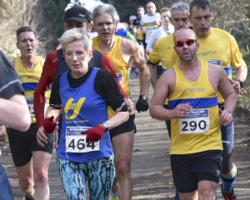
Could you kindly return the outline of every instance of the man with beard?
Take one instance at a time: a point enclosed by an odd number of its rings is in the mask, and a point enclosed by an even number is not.
[[[190,28],[182,28],[174,33],[174,49],[180,60],[174,67],[164,72],[158,81],[155,89],[150,108],[150,115],[159,120],[171,119],[171,145],[170,152],[171,166],[175,185],[179,193],[181,199],[187,199],[191,200],[202,199],[215,200],[217,186],[220,178],[222,163],[222,158],[221,125],[225,126],[231,123],[233,119],[232,113],[234,110],[237,102],[237,98],[232,86],[228,79],[224,70],[219,66],[197,59],[197,53],[199,46],[195,33]],[[218,104],[217,91],[219,91],[225,100],[225,109],[219,112]],[[169,109],[165,109],[163,106],[166,97],[169,101]]]

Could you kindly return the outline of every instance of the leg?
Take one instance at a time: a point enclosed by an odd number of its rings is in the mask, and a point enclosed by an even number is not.
[[[85,200],[86,198],[86,187],[84,170],[82,170],[83,167],[80,168],[79,163],[77,163],[66,160],[59,158],[58,159],[58,167],[59,173],[61,177],[62,183],[67,199],[74,200],[78,200],[80,199]],[[80,164],[82,165],[84,165],[85,164]]]
[[[182,193],[179,192],[179,196],[181,200],[198,200],[198,193],[199,192],[195,191],[194,192]]]
[[[88,167],[88,175],[87,173],[89,186],[90,196],[90,200],[107,200],[109,199],[110,191],[112,186],[115,173],[114,165],[113,160],[113,155],[87,163],[86,164]]]
[[[32,161],[31,159],[28,163],[20,167],[16,167],[17,174],[18,176],[20,189],[25,193],[27,197],[32,198],[34,197],[34,189],[33,174],[33,170]]]
[[[12,200],[14,199],[11,187],[8,179],[7,174],[3,166],[2,167],[1,159],[0,162],[0,199],[8,200]]]
[[[203,180],[198,183],[198,194],[199,198],[197,199],[202,200],[215,200],[216,196],[216,192],[217,186],[218,184],[212,181]]]
[[[114,151],[115,156],[115,160],[116,178],[117,178],[119,195],[120,200],[131,200],[132,196],[132,190],[131,169],[131,160],[132,156],[133,146],[134,131],[124,133],[116,136],[112,138],[112,143]]]
[[[222,181],[222,192],[223,196],[226,200],[227,197],[225,196],[229,196],[231,198],[235,198],[236,200],[236,196],[234,193],[233,186],[236,180],[237,174],[237,168],[234,164],[233,161],[233,157],[234,137],[234,124],[232,121],[229,125],[221,127],[222,135],[223,149],[224,147],[223,154],[223,164],[222,177],[221,175]]]
[[[38,151],[34,151],[33,154],[33,161],[34,175],[35,193],[35,199],[38,200],[49,200],[49,195],[48,176],[48,171],[49,165],[51,158],[51,154],[46,152]]]

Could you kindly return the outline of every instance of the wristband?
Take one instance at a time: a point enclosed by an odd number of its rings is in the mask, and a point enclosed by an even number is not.
[[[243,88],[243,81],[239,80],[236,80],[240,83],[240,87]]]

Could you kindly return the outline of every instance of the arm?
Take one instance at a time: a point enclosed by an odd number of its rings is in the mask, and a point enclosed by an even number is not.
[[[23,89],[20,81],[15,71],[1,51],[0,52],[0,72],[1,76],[0,83],[0,113],[1,111],[0,119],[0,123],[21,131],[27,131],[29,128],[31,123],[31,119],[29,110],[24,96],[23,95],[24,90]]]
[[[236,80],[230,80],[231,83],[236,93],[236,94],[240,94],[241,88],[240,80],[243,83],[246,79],[247,78],[248,70],[246,65],[244,65],[242,66],[236,70]]]
[[[46,114],[46,118],[45,120],[43,119],[39,128],[38,126],[37,136],[37,140],[38,144],[42,147],[44,147],[44,144],[47,143],[47,137],[45,133],[44,126],[44,125],[47,126],[53,130],[55,128],[56,124],[55,120],[59,114],[61,107],[61,101],[60,97],[58,93],[59,83],[60,76],[59,76],[55,78],[52,88],[50,100],[50,105],[47,110]],[[53,116],[54,118],[54,124],[51,118],[51,120],[48,120],[49,117]],[[48,132],[48,134],[52,133],[53,131],[49,132],[51,133]],[[44,123],[48,122],[48,125]],[[52,106],[53,104],[53,108]],[[47,118],[47,122],[46,120]]]
[[[149,68],[150,74],[150,79],[153,89],[155,89],[157,81],[158,81],[156,69],[156,65],[152,63],[148,60],[148,64],[147,62]]]
[[[28,130],[30,126],[31,122],[31,119],[28,107],[25,99],[23,95],[21,94],[17,94],[11,97],[12,98],[6,99],[0,98],[0,107],[1,113],[0,118],[0,122],[10,127],[24,132]]]
[[[160,120],[167,120],[177,118],[184,117],[188,116],[186,112],[191,112],[192,108],[188,103],[186,104],[180,104],[174,109],[165,109],[163,106],[166,98],[168,98],[173,92],[173,90],[175,86],[175,73],[173,69],[170,69],[162,74],[156,85],[153,96],[151,102],[150,109],[150,113],[151,117]]]
[[[147,44],[146,49],[147,53],[149,53],[153,50],[155,43],[157,39],[158,30],[155,30],[149,40]]]
[[[220,77],[218,85],[218,90],[224,99],[224,109],[221,113],[220,111],[220,120],[222,125],[228,125],[233,119],[233,117],[230,112],[233,112],[236,106],[237,102],[237,96],[227,76],[225,71],[222,68],[218,67],[218,72],[216,73],[220,74]]]
[[[140,89],[140,95],[148,96],[149,85],[150,77],[150,73],[145,61],[140,52],[140,50],[139,46],[129,41],[125,40],[122,41],[124,41],[124,45],[125,47],[129,47],[128,51],[131,56],[131,58],[134,62],[135,66],[137,67],[139,71]],[[129,42],[129,45],[128,43]]]
[[[45,92],[49,86],[53,81],[54,76],[55,76],[57,64],[57,52],[55,51],[47,55],[43,68],[43,71],[41,77],[34,93],[34,109],[36,120],[36,125],[38,128],[42,126],[42,121],[43,123],[45,112],[44,114],[45,96]]]

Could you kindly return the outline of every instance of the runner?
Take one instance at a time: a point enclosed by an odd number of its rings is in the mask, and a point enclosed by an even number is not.
[[[64,189],[67,199],[75,200],[86,199],[86,180],[88,183],[90,194],[90,199],[101,200],[108,200],[114,176],[113,154],[109,131],[127,120],[129,115],[124,97],[120,92],[117,84],[113,76],[104,70],[89,66],[89,62],[92,55],[92,41],[86,32],[81,29],[72,29],[65,32],[59,40],[64,51],[65,59],[69,66],[70,70],[55,78],[53,85],[50,102],[50,106],[47,112],[47,117],[44,121],[43,125],[45,133],[51,133],[57,124],[52,122],[53,118],[58,117],[60,109],[62,109],[62,125],[57,153],[58,159],[58,166]],[[111,106],[116,113],[112,118],[108,119],[107,109],[107,105]]]
[[[181,199],[199,200],[203,199],[212,200],[216,199],[216,190],[220,177],[222,165],[222,154],[221,131],[220,129],[221,125],[225,126],[231,123],[233,119],[232,112],[234,111],[237,101],[236,95],[224,71],[221,67],[197,59],[197,53],[199,46],[195,33],[190,28],[183,28],[178,30],[174,34],[174,49],[181,61],[172,68],[168,70],[162,75],[157,83],[150,107],[150,115],[154,118],[161,120],[171,119],[171,124],[172,132],[170,152],[171,166],[175,185],[179,193]],[[217,93],[217,89],[220,92],[225,100],[225,109],[219,113]],[[169,100],[169,109],[164,109],[163,104],[167,97]]]
[[[21,27],[16,30],[17,43],[16,44],[18,49],[20,50],[21,56],[14,59],[11,63],[20,78],[25,91],[25,97],[30,111],[32,123],[28,131],[24,132],[14,129],[9,129],[8,133],[11,152],[18,176],[20,189],[26,194],[26,199],[49,199],[48,172],[48,168],[51,157],[52,151],[51,145],[53,145],[53,134],[49,138],[49,144],[44,148],[42,148],[37,144],[36,135],[37,130],[36,125],[36,120],[34,115],[33,102],[34,91],[41,75],[43,65],[42,58],[35,55],[38,48],[38,41],[36,37],[36,32],[30,27]],[[48,101],[50,94],[50,90],[47,90],[45,94]]]
[[[229,78],[232,79],[232,66],[236,71],[236,80],[231,80],[231,83],[236,93],[239,94],[245,80],[247,76],[247,67],[239,51],[237,43],[235,39],[232,35],[227,32],[220,29],[215,28],[211,27],[211,23],[214,17],[214,15],[209,1],[205,0],[195,0],[190,3],[190,20],[193,26],[193,29],[197,35],[200,46],[198,53],[198,59],[206,60],[217,65],[221,66],[226,72]],[[223,169],[221,179],[222,177],[222,184],[221,188],[224,199],[229,200],[237,200],[236,196],[234,193],[233,186],[236,180],[237,174],[237,168],[233,162],[234,134],[234,124],[233,122],[226,126],[222,126],[222,130],[223,152]],[[223,98],[219,94],[219,107],[223,110],[225,105]]]
[[[93,11],[92,16],[95,30],[98,32],[98,37],[93,38],[93,48],[107,55],[111,60],[115,68],[117,75],[124,90],[127,96],[130,97],[131,95],[129,80],[129,60],[133,59],[134,63],[139,70],[140,78],[140,95],[136,105],[137,112],[146,111],[148,108],[147,98],[149,86],[149,71],[140,53],[139,46],[131,41],[114,35],[117,24],[116,18],[117,14],[116,10],[112,5],[106,4],[97,6]],[[132,196],[131,167],[131,160],[133,148],[134,126],[134,115],[130,115],[130,119],[125,123],[110,132],[111,135],[115,158],[116,175],[118,183],[119,197],[122,200],[131,200]],[[118,198],[117,185],[115,180],[114,182],[112,192],[112,198]]]

